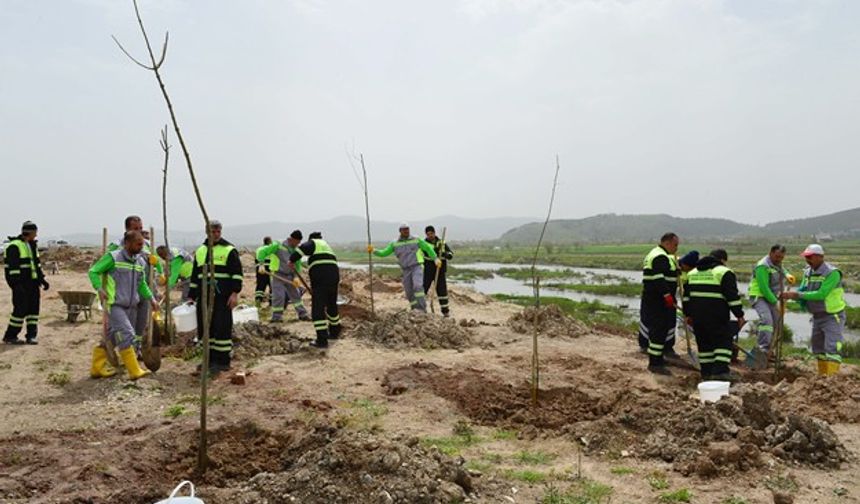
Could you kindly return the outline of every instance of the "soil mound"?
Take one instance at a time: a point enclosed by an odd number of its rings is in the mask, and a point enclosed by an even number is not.
[[[565,336],[574,338],[589,333],[588,328],[582,323],[571,317],[565,315],[558,305],[548,305],[537,308],[533,307],[526,307],[522,312],[514,314],[507,322],[514,332],[522,334],[533,334],[536,326],[541,333],[550,337]]]
[[[299,337],[280,325],[268,324],[257,322],[247,322],[233,326],[233,334],[235,349],[235,355],[237,359],[249,359],[271,355],[285,355],[308,350],[308,340]]]
[[[351,332],[355,338],[397,349],[410,348],[436,349],[441,348],[463,348],[473,345],[473,331],[467,328],[461,327],[452,319],[446,319],[420,312],[412,311],[381,314],[374,320],[359,323]]]
[[[328,443],[305,452],[292,464],[281,472],[261,472],[232,492],[237,496],[258,498],[249,502],[320,502],[343,503],[351,502],[434,503],[462,502],[473,490],[472,478],[462,466],[462,460],[456,461],[434,449],[421,447],[417,438],[397,437],[389,440],[373,434],[357,432],[342,432]],[[228,494],[223,494],[219,500],[225,499]]]
[[[828,377],[818,376],[799,377],[791,383],[782,383],[775,387],[775,401],[785,409],[801,413],[833,423],[860,423],[860,379],[860,375],[854,374],[842,374]]]
[[[56,262],[58,267],[62,270],[69,270],[77,272],[82,272],[86,271],[98,260],[99,254],[97,250],[82,249],[74,246],[64,246],[56,248],[52,248],[40,253],[40,258],[43,270],[47,273],[50,269],[51,263]]]
[[[571,386],[541,389],[537,407],[531,404],[529,383],[510,384],[478,369],[455,370],[440,368],[434,364],[420,363],[389,370],[382,383],[388,394],[399,394],[418,387],[424,387],[455,404],[458,409],[476,423],[517,429],[521,438],[567,434],[582,442],[588,452],[617,456],[623,451],[639,457],[663,459],[684,475],[695,473],[705,477],[722,475],[763,465],[765,454],[784,461],[825,468],[836,468],[849,459],[849,454],[826,422],[794,411],[785,414],[770,401],[775,390],[766,384],[737,385],[731,395],[715,404],[702,404],[685,392],[646,388],[632,382],[618,370],[603,372],[587,361],[577,364],[581,372]]]

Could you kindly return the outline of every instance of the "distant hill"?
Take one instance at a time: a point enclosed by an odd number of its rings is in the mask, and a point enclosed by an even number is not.
[[[335,244],[360,243],[366,242],[366,225],[364,217],[352,216],[342,216],[327,220],[299,223],[273,222],[243,225],[227,226],[224,231],[225,238],[237,245],[255,246],[261,243],[263,236],[271,236],[275,239],[284,239],[293,229],[301,229],[305,235],[312,231],[321,231],[328,241]],[[441,235],[443,225],[447,226],[450,239],[456,241],[491,240],[496,239],[507,230],[535,220],[527,217],[505,217],[482,219],[472,219],[453,216],[441,216],[433,218],[409,222],[414,235],[424,237],[424,227],[428,224],[433,224]],[[397,238],[399,222],[381,221],[372,221],[371,230],[374,243],[379,244]],[[171,245],[189,248],[201,243],[203,239],[202,233],[198,231],[171,231],[170,235]],[[76,245],[100,245],[102,236],[93,233],[80,233],[63,236],[70,243]],[[111,234],[110,240],[115,240],[120,236],[119,232]]]
[[[686,240],[705,239],[729,239],[758,236],[786,237],[815,235],[820,237],[843,238],[860,236],[860,207],[822,216],[771,223],[764,226],[744,224],[726,219],[708,218],[681,218],[664,214],[648,215],[629,215],[603,214],[581,219],[550,220],[544,240],[550,243],[569,243],[588,242],[597,243],[620,242],[651,242],[667,231],[676,232]],[[501,236],[500,241],[533,243],[537,241],[543,222],[533,222],[509,230]]]

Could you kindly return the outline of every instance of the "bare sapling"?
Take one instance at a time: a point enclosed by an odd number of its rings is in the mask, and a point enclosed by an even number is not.
[[[370,248],[372,244],[371,229],[371,224],[369,206],[369,198],[366,167],[362,152],[357,156],[353,153],[347,153],[349,161],[363,194],[365,205],[368,260],[369,285],[371,309],[371,317],[375,317],[374,293],[373,276],[373,256]],[[359,177],[358,171],[354,161],[359,161],[361,169],[361,176]]]
[[[203,312],[202,343],[203,361],[200,376],[201,395],[200,400],[200,442],[198,452],[197,470],[201,473],[205,471],[207,464],[207,430],[206,426],[207,412],[207,397],[209,357],[209,330],[211,326],[212,312],[215,292],[213,254],[212,252],[214,245],[211,232],[210,220],[197,182],[190,154],[183,137],[174,110],[173,105],[162,77],[160,69],[165,60],[170,33],[165,33],[161,54],[157,61],[138,8],[137,0],[132,0],[136,17],[148,54],[149,64],[145,64],[134,58],[113,35],[112,37],[121,51],[138,66],[153,72],[168,110],[175,133],[183,153],[194,191],[203,218],[207,241],[207,263],[202,269],[200,290],[201,308]]]
[[[164,303],[164,324],[171,344],[175,344],[175,332],[173,329],[171,300],[171,292],[169,282],[171,275],[171,256],[168,233],[167,202],[167,189],[169,158],[169,152],[170,146],[168,142],[168,127],[166,123],[161,132],[160,146],[164,154],[164,161],[162,171],[162,206],[164,247],[166,248],[168,258],[165,262],[164,271],[165,282]]]
[[[539,326],[540,290],[540,280],[536,266],[539,253],[551,215],[553,205],[557,187],[558,177],[560,169],[560,164],[558,154],[556,157],[556,167],[548,209],[547,215],[542,227],[536,247],[531,268],[532,283],[535,300],[534,322],[535,326],[535,330],[533,335],[532,364],[532,402],[535,406],[538,400],[539,382],[539,350],[538,346]]]

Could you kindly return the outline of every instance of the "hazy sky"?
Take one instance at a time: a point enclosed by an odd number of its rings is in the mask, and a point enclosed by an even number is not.
[[[363,212],[363,199],[344,152],[349,145],[366,154],[370,182],[372,215],[378,219],[399,220],[450,214],[472,217],[544,214],[557,152],[562,166],[555,216],[574,218],[603,212],[719,216],[756,224],[856,207],[860,174],[860,2],[852,0],[369,0],[359,1],[295,0],[140,0],[143,15],[154,40],[170,30],[170,48],[163,71],[211,213],[228,225],[276,220],[300,222]],[[129,211],[160,222],[161,155],[158,131],[169,118],[153,76],[124,58],[109,37],[114,33],[136,56],[145,54],[129,0],[1,0],[0,13],[0,164],[3,174],[0,232],[15,233],[24,219],[36,220],[46,236],[119,227]],[[194,229],[201,222],[179,147],[174,145],[170,167],[169,216],[175,229]]]

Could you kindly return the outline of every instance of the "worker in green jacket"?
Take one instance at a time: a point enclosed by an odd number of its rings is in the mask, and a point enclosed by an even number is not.
[[[411,309],[426,312],[426,301],[423,283],[423,267],[425,256],[434,262],[437,268],[442,267],[442,262],[437,255],[433,246],[429,244],[423,239],[411,236],[409,224],[404,222],[399,227],[399,236],[397,240],[391,242],[383,249],[375,251],[372,245],[368,245],[368,252],[372,253],[378,257],[385,257],[395,253],[402,271],[402,279],[405,295],[410,304]]]
[[[757,330],[757,346],[756,353],[767,354],[771,345],[775,327],[780,319],[778,303],[778,297],[784,288],[785,284],[793,285],[796,279],[782,264],[787,250],[783,245],[775,244],[770,249],[768,255],[764,257],[754,266],[748,294],[750,298],[751,304],[758,314],[759,320]]]
[[[146,262],[141,253],[145,241],[140,231],[127,231],[123,238],[123,247],[103,255],[88,271],[89,280],[109,314],[109,330],[108,337],[113,339],[130,378],[135,380],[150,373],[140,367],[134,346],[136,340],[140,340],[142,333],[136,329],[137,312],[139,305],[143,302],[150,304],[153,310],[157,309],[157,304],[147,283],[145,274]],[[93,351],[93,359],[91,369],[91,376],[97,378],[111,376],[115,372],[111,369],[107,369],[107,355],[105,347],[100,343]]]
[[[296,262],[293,268],[290,267],[290,256],[297,251],[303,237],[300,230],[295,230],[282,242],[277,242],[258,248],[256,255],[256,263],[261,264],[268,263],[269,271],[266,276],[271,275],[271,303],[272,311],[271,322],[275,323],[282,322],[285,308],[289,304],[293,305],[299,320],[310,321],[310,316],[302,301],[302,293],[299,289],[300,281],[297,276],[301,273],[302,265],[301,261]]]
[[[268,236],[263,238],[263,245],[257,248],[255,252],[256,283],[255,288],[255,305],[258,309],[261,308],[263,302],[266,297],[266,291],[271,292],[270,259],[267,258],[261,262],[257,257],[260,255],[261,250],[272,244],[272,238]],[[270,304],[271,307],[271,299]]]
[[[156,248],[156,252],[163,262],[168,265],[169,278],[164,275],[160,275],[159,285],[165,285],[168,290],[173,289],[181,279],[182,293],[182,300],[187,299],[190,286],[190,279],[193,267],[193,257],[188,253],[180,248],[161,245]]]
[[[824,260],[824,248],[818,244],[810,244],[802,254],[808,265],[805,270],[799,291],[782,292],[782,299],[798,300],[812,316],[812,332],[811,341],[812,353],[816,356],[818,363],[818,373],[822,375],[830,375],[838,373],[842,360],[843,332],[846,320],[845,309],[847,305],[844,298],[844,286],[842,272],[836,267]]]

